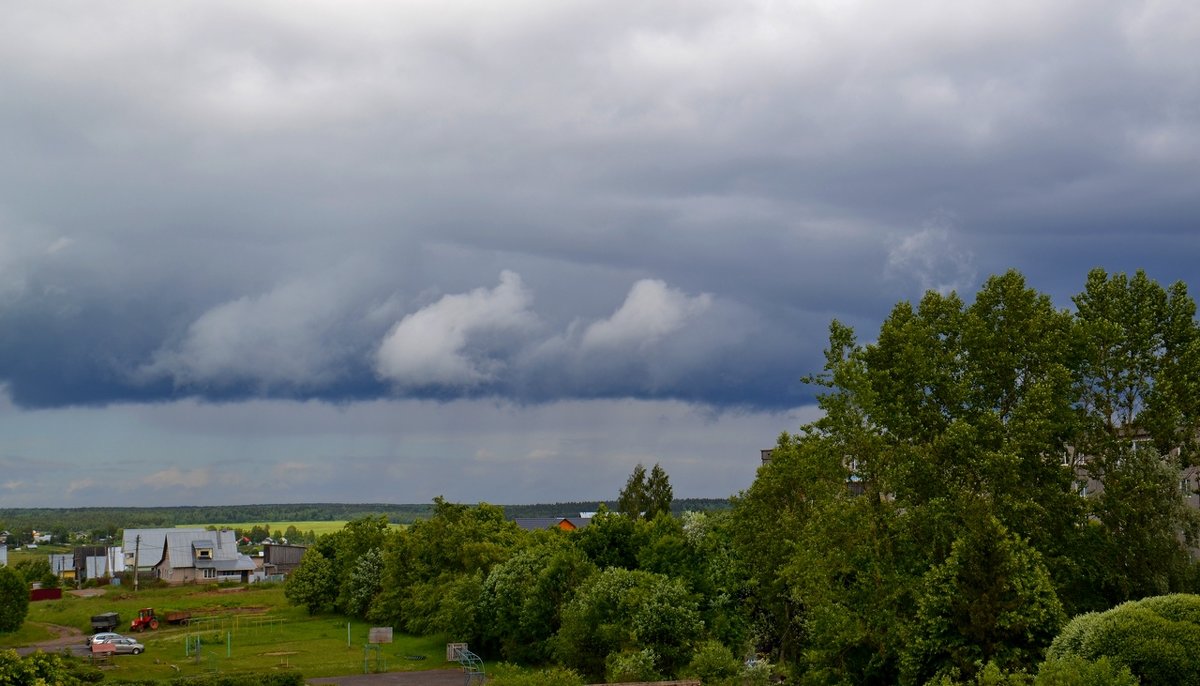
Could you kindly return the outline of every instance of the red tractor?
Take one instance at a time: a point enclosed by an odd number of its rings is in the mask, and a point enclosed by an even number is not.
[[[138,616],[131,621],[130,631],[143,631],[147,628],[154,630],[159,629],[159,621],[152,608],[144,608],[138,611]]]

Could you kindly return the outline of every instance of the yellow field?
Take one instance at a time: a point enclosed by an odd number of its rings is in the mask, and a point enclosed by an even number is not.
[[[318,536],[339,531],[347,524],[349,520],[323,520],[321,521],[302,521],[227,523],[195,524],[179,525],[175,528],[189,528],[214,526],[221,529],[239,529],[248,530],[255,526],[269,526],[272,533],[276,531],[285,532],[289,526],[294,526],[302,532],[306,533],[311,530]],[[390,526],[401,528],[404,526],[396,523]]]

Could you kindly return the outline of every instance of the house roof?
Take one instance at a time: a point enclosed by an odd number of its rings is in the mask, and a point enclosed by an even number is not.
[[[123,542],[122,547],[131,560],[136,550],[139,566],[151,566],[161,561],[163,554],[163,546],[168,534],[180,532],[193,532],[201,536],[212,534],[203,528],[151,528],[149,529],[124,529],[123,534]]]
[[[168,566],[172,569],[191,568],[199,566],[194,558],[193,551],[196,548],[212,549],[213,561],[237,561],[240,555],[236,546],[236,538],[231,530],[216,531],[202,530],[173,530],[166,535],[164,556],[168,561]]]

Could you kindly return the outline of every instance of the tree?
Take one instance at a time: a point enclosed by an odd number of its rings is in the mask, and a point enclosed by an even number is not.
[[[1178,469],[1195,462],[1200,422],[1200,330],[1195,321],[1196,307],[1181,282],[1166,290],[1139,271],[1131,278],[1097,269],[1089,274],[1085,291],[1076,297],[1079,338],[1088,342],[1082,354],[1076,378],[1082,427],[1075,441],[1078,453],[1089,457],[1083,466],[1088,476],[1103,485],[1103,491],[1088,502],[1102,532],[1098,564],[1111,571],[1101,581],[1108,603],[1181,589],[1185,585],[1190,559],[1188,544],[1197,541],[1197,521],[1180,497]]]
[[[483,590],[483,582],[492,568],[506,560],[514,551],[523,534],[516,524],[506,519],[502,508],[484,502],[474,507],[449,502],[438,496],[434,501],[433,516],[387,538],[384,547],[383,588],[368,615],[375,620],[403,627],[411,633],[450,633],[458,640],[478,640],[481,629],[476,621],[476,614]]]
[[[646,485],[646,498],[645,519],[654,520],[660,514],[671,515],[671,505],[673,501],[673,491],[666,472],[657,462],[652,469]]]
[[[29,587],[24,578],[17,570],[3,565],[0,569],[0,633],[6,633],[18,630],[22,625],[28,612],[29,602]]]
[[[658,574],[612,567],[587,579],[563,611],[561,628],[556,639],[558,659],[590,677],[604,677],[610,655],[647,650],[652,651],[654,669],[658,674],[674,675],[690,661],[694,642],[700,638],[703,627],[695,603],[679,581]]]
[[[360,556],[354,563],[343,585],[339,601],[346,613],[358,618],[366,618],[373,602],[382,589],[383,558],[380,548],[372,548]]]
[[[932,662],[955,653],[948,637],[940,646],[934,619],[955,612],[929,600],[929,584],[945,584],[965,571],[986,569],[992,556],[1013,561],[1012,579],[1039,580],[1038,564],[1043,565],[1059,602],[1071,613],[1126,596],[1184,586],[1193,567],[1185,552],[1195,530],[1182,504],[1177,469],[1195,454],[1200,427],[1200,346],[1194,307],[1181,284],[1165,291],[1141,275],[1129,280],[1093,272],[1073,314],[1053,307],[1048,297],[1028,287],[1020,273],[1011,272],[988,279],[969,304],[953,294],[926,293],[919,303],[898,302],[870,344],[859,344],[851,328],[832,322],[824,372],[809,380],[822,388],[818,400],[824,416],[794,436],[784,436],[752,488],[735,502],[736,542],[757,585],[753,606],[767,621],[769,643],[782,657],[801,662],[817,682],[901,683],[901,658],[926,666],[906,670],[917,679]],[[960,635],[986,637],[999,631],[995,612],[967,612],[967,624],[954,624]],[[1009,537],[996,549],[963,540],[964,530],[992,521]],[[1100,482],[1108,495],[1081,497],[1076,481],[1083,473]],[[1020,649],[1030,656],[1043,647],[1047,637],[1034,631]],[[930,642],[915,659],[905,637],[922,634]],[[1053,616],[1051,598],[1045,598],[1043,617]]]
[[[24,558],[16,562],[12,566],[15,570],[21,573],[27,584],[38,583],[47,588],[54,588],[58,586],[59,580],[55,574],[48,560],[44,555],[36,558]]]
[[[643,517],[649,506],[646,478],[646,470],[642,464],[638,463],[628,479],[626,484],[619,494],[617,506],[618,511],[634,519],[639,519]]]
[[[312,614],[332,611],[337,600],[338,586],[332,562],[317,549],[311,548],[305,551],[300,564],[288,577],[285,583],[285,595],[291,604],[304,606]]]
[[[1008,532],[993,516],[981,511],[954,543],[949,558],[926,573],[917,598],[918,607],[912,634],[902,658],[907,683],[924,683],[934,677],[972,678],[981,665],[992,663],[1005,672],[1016,671],[1037,662],[1066,619],[1048,573],[1037,552],[1024,541]]]
[[[524,664],[542,664],[551,657],[553,649],[551,639],[560,628],[562,608],[584,581],[596,572],[596,568],[581,551],[572,546],[562,535],[545,543],[532,546],[518,552],[506,561],[492,568],[485,582],[479,615],[484,634],[485,645],[499,648],[505,659]]]

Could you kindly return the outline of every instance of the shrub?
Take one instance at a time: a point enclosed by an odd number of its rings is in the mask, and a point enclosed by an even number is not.
[[[611,683],[656,681],[661,677],[655,668],[657,657],[652,649],[646,648],[639,651],[630,651],[610,654],[606,659],[606,682]]]
[[[1071,621],[1052,644],[1042,668],[1053,674],[1056,668],[1051,662],[1075,658],[1097,663],[1102,658],[1109,658],[1115,667],[1125,667],[1144,684],[1171,684],[1179,682],[1180,675],[1200,675],[1200,595],[1178,594],[1128,602],[1104,612],[1082,615]]]
[[[1034,686],[1138,686],[1139,682],[1127,667],[1115,663],[1107,657],[1102,657],[1095,661],[1091,661],[1075,656],[1058,659],[1050,659],[1043,663],[1034,682]]]
[[[710,640],[700,645],[696,650],[690,663],[683,674],[697,678],[704,684],[714,684],[726,681],[738,674],[740,665],[730,649],[718,641]]]
[[[507,663],[501,663],[494,666],[488,677],[488,683],[492,686],[583,686],[583,678],[573,670],[561,667],[553,667],[537,670],[524,669]]]

